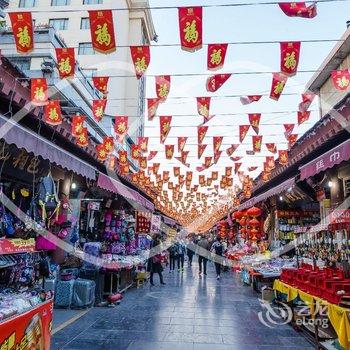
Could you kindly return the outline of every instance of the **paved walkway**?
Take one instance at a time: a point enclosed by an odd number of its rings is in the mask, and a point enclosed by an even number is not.
[[[313,349],[309,343],[289,326],[281,325],[272,330],[259,322],[258,313],[261,309],[257,295],[250,287],[243,286],[234,274],[229,272],[224,274],[220,281],[216,280],[213,267],[209,264],[208,277],[198,276],[197,264],[192,268],[186,268],[184,274],[164,272],[166,286],[159,286],[158,276],[155,276],[156,287],[152,287],[148,284],[142,288],[130,290],[126,293],[121,305],[113,309],[103,308],[94,308],[76,322],[57,333],[53,337],[52,349],[81,349],[92,350],[96,349],[125,350],[266,350],[309,350]]]

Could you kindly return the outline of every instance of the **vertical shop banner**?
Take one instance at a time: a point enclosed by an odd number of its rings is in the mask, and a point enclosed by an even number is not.
[[[287,75],[288,76],[294,76],[297,72],[299,61],[301,42],[280,42],[281,58],[280,67],[281,65],[281,72]]]
[[[273,73],[272,83],[271,85],[270,98],[274,100],[278,101],[283,91],[286,84],[288,78],[285,74],[281,73]]]
[[[317,14],[317,11],[316,2],[312,3],[308,7],[305,2],[286,2],[284,3],[280,3],[278,4],[281,9],[287,16],[292,17],[314,18]]]
[[[34,46],[33,23],[32,16],[31,12],[15,12],[13,13],[9,13],[10,20],[16,45],[16,48],[19,53],[26,54],[30,53],[34,50]]]
[[[178,152],[182,152],[183,151],[187,141],[188,137],[178,137]]]
[[[76,144],[81,147],[84,147],[88,146],[88,132],[87,127],[83,127],[80,134],[76,136]]]
[[[299,105],[299,111],[301,112],[305,112],[308,110],[316,95],[313,93],[304,93],[301,95],[302,101]]]
[[[165,152],[166,158],[167,160],[171,160],[173,158],[175,146],[173,145],[165,145]]]
[[[75,55],[74,48],[56,48],[55,50],[56,52],[57,66],[59,73],[59,75],[61,79],[74,77],[75,71]]]
[[[308,120],[309,120],[311,112],[310,111],[306,111],[302,112],[298,111],[300,112],[297,112],[298,125],[300,126],[300,125]]]
[[[199,144],[198,147],[198,158],[199,160],[202,156],[207,146],[206,144]]]
[[[283,166],[288,164],[288,151],[286,150],[280,150],[278,151],[279,157],[279,163]]]
[[[230,78],[232,74],[219,74],[208,77],[208,78],[206,82],[206,88],[208,92],[215,92]]]
[[[277,152],[277,147],[275,143],[266,143],[265,145],[268,151],[274,154],[278,153]]]
[[[147,100],[147,104],[148,120],[151,121],[152,121],[155,116],[157,112],[158,107],[160,102],[159,98],[148,98]]]
[[[228,156],[232,156],[232,154],[236,151],[239,146],[239,144],[232,144],[226,151],[226,152]]]
[[[202,48],[202,7],[178,7],[179,26],[181,46],[182,50],[193,52]]]
[[[198,126],[197,129],[197,135],[198,141],[198,145],[202,144],[203,141],[208,130],[208,126]]]
[[[135,69],[135,71],[137,79],[139,79],[145,74],[148,67],[150,63],[150,47],[148,46],[131,46],[130,49],[131,55]]]
[[[140,152],[144,153],[148,152],[148,147],[149,137],[138,137],[138,144],[140,151]]]
[[[251,125],[240,125],[239,128],[239,140],[241,144],[244,140],[249,130],[250,126]]]
[[[228,44],[209,44],[208,46],[207,61],[207,66],[208,70],[216,70],[221,69],[224,65]]]
[[[156,94],[158,98],[159,103],[161,103],[165,102],[168,96],[170,91],[171,81],[171,76],[169,75],[164,75],[160,76],[156,76],[155,79],[156,90]]]
[[[100,122],[102,119],[104,115],[106,107],[107,101],[106,99],[101,99],[103,100],[93,100],[92,103],[92,109],[93,117],[96,122]]]
[[[53,301],[49,301],[35,307],[29,311],[4,321],[0,325],[0,349],[8,350],[23,349],[30,349],[43,350],[50,349],[53,311]]]
[[[48,91],[47,82],[46,78],[33,78],[29,81],[31,81],[31,103],[35,106],[43,106],[47,104],[48,98]]]
[[[108,93],[108,87],[109,77],[107,76],[101,76],[99,77],[92,77],[93,84],[95,89],[96,89],[104,95],[107,95]]]
[[[60,101],[56,100],[50,100],[44,107],[44,121],[48,124],[54,126],[60,125],[62,122],[62,116],[60,104]]]
[[[77,137],[81,134],[84,128],[84,125],[86,118],[85,116],[75,115],[76,116],[72,116],[72,136]]]
[[[332,71],[331,75],[332,77],[333,84],[336,89],[341,91],[345,91],[349,88],[350,84],[350,71],[347,69],[343,70]]]
[[[158,151],[150,151],[150,152],[147,158],[148,161],[152,160],[158,153]]]
[[[116,117],[115,118],[115,122],[114,129],[118,142],[122,143],[128,131],[128,117],[126,116],[118,116]]]
[[[95,51],[105,54],[113,53],[116,49],[116,41],[114,32],[114,28],[113,15],[112,10],[91,10],[93,11],[88,11],[89,15],[90,25],[91,39],[92,45]]]
[[[259,134],[259,129],[261,117],[261,114],[259,113],[255,113],[253,114],[248,114],[250,124],[253,129],[254,130],[256,134]]]
[[[197,102],[197,108],[198,114],[204,117],[204,118],[208,118],[209,117],[210,109],[211,97],[198,97],[196,98]]]
[[[243,105],[247,105],[252,103],[255,102],[259,101],[261,99],[262,95],[247,95],[249,96],[244,96],[240,97],[240,101],[242,104]]]
[[[259,135],[254,135],[253,137],[252,135],[253,150],[255,153],[259,153],[261,151],[262,141],[263,136]]]
[[[171,126],[172,116],[161,116],[159,117],[160,125],[160,143],[163,145],[171,129]]]

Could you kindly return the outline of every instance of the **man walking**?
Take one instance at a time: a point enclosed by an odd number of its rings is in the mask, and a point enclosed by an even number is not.
[[[168,248],[170,264],[170,268],[169,273],[172,273],[175,269],[175,265],[176,261],[178,258],[178,248],[177,244],[175,244]]]
[[[191,266],[192,266],[193,257],[195,250],[194,244],[191,240],[187,245],[186,249],[188,258],[188,265]]]
[[[223,246],[221,242],[222,240],[220,236],[218,236],[213,244],[211,248],[211,252],[216,254],[215,259],[215,265],[217,277],[218,281],[219,280],[221,275],[221,262],[224,250],[223,251]]]
[[[198,252],[199,257],[198,261],[199,265],[199,274],[201,275],[203,270],[204,275],[207,275],[207,263],[209,251],[209,243],[206,237],[201,237],[198,243],[198,247],[199,247],[197,254]]]
[[[183,272],[184,270],[184,261],[185,257],[186,247],[183,241],[181,240],[180,240],[177,245],[178,245],[178,270],[179,272]]]

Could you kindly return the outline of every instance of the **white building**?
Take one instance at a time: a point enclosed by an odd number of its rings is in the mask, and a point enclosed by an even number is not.
[[[74,47],[77,59],[84,72],[88,76],[110,76],[108,101],[106,114],[111,116],[126,115],[130,117],[129,122],[130,127],[129,134],[135,143],[137,136],[143,136],[145,84],[144,78],[138,81],[134,75],[134,70],[130,54],[129,45],[136,45],[149,44],[155,36],[155,32],[147,0],[11,0],[7,11],[30,11],[37,27],[48,25],[55,28],[68,47]],[[96,9],[111,9],[113,13],[117,49],[114,53],[106,55],[95,53],[92,48],[88,16],[88,11]],[[37,70],[42,62],[42,58],[35,50],[29,63],[27,56],[16,60],[26,70]],[[105,117],[101,126],[104,130],[111,129],[111,118]],[[46,50],[42,45],[38,45],[41,49]],[[134,77],[125,77],[130,75]]]

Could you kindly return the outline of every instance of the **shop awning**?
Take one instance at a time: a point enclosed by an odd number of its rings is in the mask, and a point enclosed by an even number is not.
[[[246,209],[275,195],[277,195],[288,190],[288,189],[293,187],[295,183],[295,178],[293,177],[289,179],[280,184],[257,196],[250,199],[242,204],[238,207],[238,210],[242,210]]]
[[[0,138],[5,140],[6,143],[14,145],[19,148],[24,148],[28,153],[32,153],[36,156],[39,156],[57,165],[90,179],[96,179],[96,171],[92,166],[75,156],[60,148],[56,145],[37,134],[21,126],[15,121],[6,118],[0,115]]]
[[[127,199],[132,200],[143,206],[149,210],[154,212],[154,207],[153,203],[144,197],[136,191],[128,187],[122,183],[116,180],[101,173],[99,173],[97,185],[101,188],[120,195]]]
[[[310,162],[303,166],[299,168],[301,174],[299,179],[303,180],[307,178],[315,175],[332,167],[350,159],[350,139]]]

